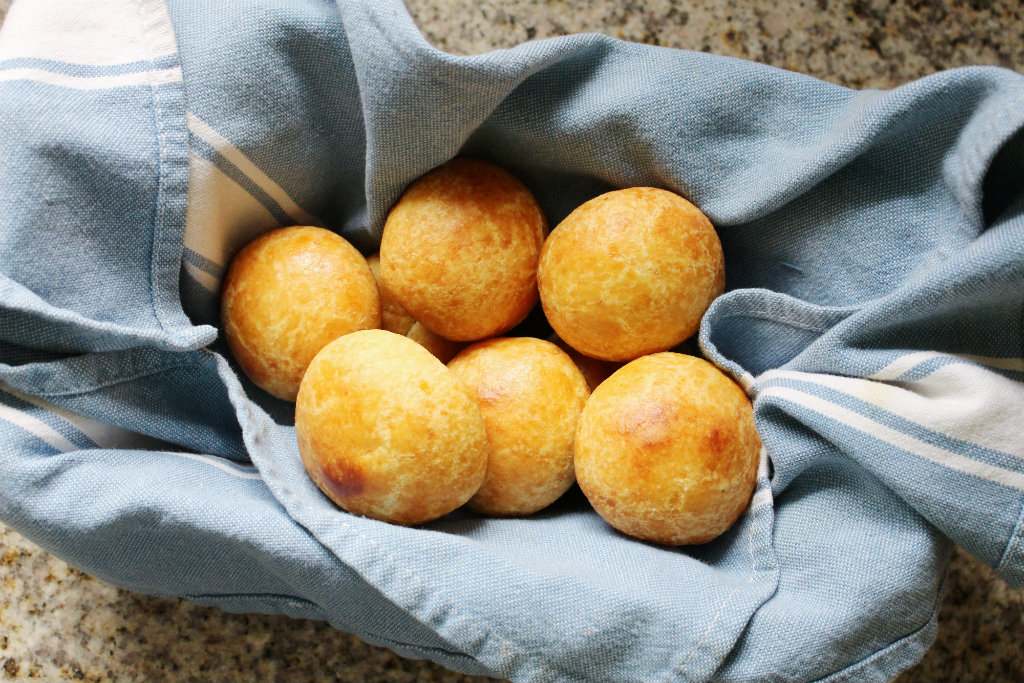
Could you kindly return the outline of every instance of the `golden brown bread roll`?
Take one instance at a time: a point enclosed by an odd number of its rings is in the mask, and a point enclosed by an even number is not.
[[[547,232],[547,222],[532,194],[509,173],[489,162],[459,157],[430,172],[410,185],[388,215],[380,246],[381,274],[386,287],[412,316],[441,337],[455,341],[473,341],[505,332],[523,320],[537,301],[536,270],[541,247]]]
[[[618,369],[622,367],[622,363],[617,363],[593,358],[580,353],[556,335],[551,335],[548,340],[555,344],[565,351],[581,371],[591,392]]]
[[[465,347],[465,343],[451,341],[435,333],[419,322],[401,306],[381,280],[379,254],[374,254],[367,259],[379,290],[382,306],[382,329],[404,335],[423,346],[443,363],[447,363],[456,353]]]
[[[382,310],[382,319],[381,328],[402,335],[407,335],[416,321],[397,300],[391,292],[384,285],[380,275],[380,261],[379,252],[368,257],[367,261],[379,290]]]
[[[415,525],[437,518],[464,504],[478,490],[486,472],[489,444],[479,408],[463,384],[426,349],[403,336],[382,330],[365,330],[341,337],[326,346],[311,362],[298,392],[295,425],[302,462],[317,486],[340,507],[353,513],[403,525]]]
[[[741,388],[709,362],[690,356],[665,352],[639,358],[621,368],[595,390],[583,410],[576,437],[575,466],[578,484],[597,512],[612,526],[631,536],[668,545],[704,543],[713,539],[729,528],[748,505],[755,484],[760,446],[751,405]]]
[[[451,371],[468,386],[480,406],[491,447],[486,476],[482,485],[469,502],[469,508],[482,514],[506,516],[528,515],[544,508],[559,498],[573,483],[573,442],[578,419],[589,392],[583,376],[567,355],[552,343],[531,337],[497,338],[476,343],[459,353],[449,364]]]
[[[455,342],[444,338],[433,332],[417,320],[405,335],[428,350],[442,363],[446,363],[468,344],[461,342]]]
[[[627,361],[649,353],[667,350],[693,335],[712,300],[724,290],[724,260],[720,241],[709,220],[694,205],[676,194],[656,188],[639,187],[608,192],[585,203],[572,212],[551,233],[543,248],[538,271],[539,292],[544,311],[555,332],[571,346],[587,356],[612,361]]]
[[[381,309],[377,287],[364,257],[341,236],[319,227],[295,226],[271,231],[250,242],[233,259],[226,274],[221,296],[221,316],[224,333],[232,353],[246,374],[259,386],[278,398],[294,401],[304,371],[317,352],[333,339],[357,330],[380,327]]]

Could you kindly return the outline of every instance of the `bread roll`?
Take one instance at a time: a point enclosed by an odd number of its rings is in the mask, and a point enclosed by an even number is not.
[[[260,387],[278,398],[294,401],[302,376],[313,357],[329,342],[349,332],[378,327],[381,321],[381,306],[377,288],[365,258],[342,237],[326,229],[306,226],[294,226],[271,231],[250,242],[233,259],[226,274],[221,295],[221,315],[223,330],[231,352],[245,373]]]
[[[570,357],[580,370],[584,377],[591,392],[618,369],[623,366],[622,364],[593,358],[582,354],[567,344],[556,335],[551,335],[548,340],[557,345]]]
[[[353,513],[396,524],[415,525],[441,517],[465,503],[478,490],[486,472],[489,444],[479,408],[463,384],[426,349],[405,337],[382,330],[366,330],[347,335],[330,343],[314,358],[302,382],[297,399],[295,425],[302,462],[316,485],[341,508]]]
[[[433,332],[417,320],[405,335],[428,350],[442,363],[446,363],[467,345],[463,342],[455,342],[444,338]]]
[[[419,322],[405,310],[384,284],[380,276],[380,267],[379,254],[374,254],[367,260],[378,286],[382,305],[382,329],[404,335],[423,346],[443,363],[447,363],[458,351],[465,347],[464,343],[451,341],[438,335]]]
[[[628,361],[649,353],[668,350],[694,334],[706,309],[724,288],[724,260],[720,241],[709,220],[694,205],[676,194],[656,188],[640,187],[609,192],[586,202],[564,219],[553,231],[543,247],[538,273],[539,292],[544,311],[556,334],[584,355],[610,361]]]
[[[748,505],[755,485],[760,446],[751,404],[740,387],[710,363],[691,356],[665,352],[638,358],[617,371],[594,391],[583,410],[576,437],[575,466],[578,484],[597,512],[612,526],[633,537],[668,545],[703,543],[712,540],[729,528]]]
[[[380,275],[380,260],[379,253],[370,256],[367,261],[379,290],[382,310],[382,319],[381,328],[402,335],[407,335],[417,320],[404,308],[384,285]]]
[[[473,341],[505,332],[523,320],[537,301],[536,270],[542,243],[547,233],[547,222],[532,194],[512,175],[491,163],[474,159],[458,158],[430,172],[409,186],[390,212],[385,225],[380,251],[381,273],[385,285],[412,316],[441,337],[455,341]]]
[[[469,507],[482,514],[502,516],[521,516],[539,511],[558,499],[573,483],[573,444],[577,422],[589,392],[583,376],[567,355],[552,343],[531,337],[497,338],[475,343],[460,353],[448,364],[451,371],[470,388],[481,410],[491,447],[486,476],[481,487],[468,503]]]

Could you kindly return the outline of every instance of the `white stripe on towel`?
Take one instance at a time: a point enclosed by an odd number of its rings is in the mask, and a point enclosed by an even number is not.
[[[770,486],[756,491],[752,498],[750,506],[752,510],[772,503],[773,497]],[[769,477],[769,461],[766,447],[762,446],[759,453],[759,463],[758,470],[756,475],[758,484],[763,481],[767,481]]]
[[[1024,460],[1024,441],[1021,437],[1021,424],[1024,420],[1024,385],[972,363],[959,362],[941,366],[924,377],[908,382],[886,383],[865,379],[803,372],[772,370],[761,375],[758,380],[764,387],[776,379],[792,379],[820,385],[849,395],[878,407],[927,429],[950,438],[1007,454]]]
[[[0,70],[0,82],[22,80],[82,90],[94,90],[156,85],[182,81],[182,72],[179,66],[158,70],[135,72],[113,75],[89,76],[76,76],[58,73],[38,68],[17,68]]]
[[[101,448],[120,449],[149,448],[162,448],[166,443],[152,438],[63,408],[34,395],[23,392],[0,381],[0,390],[55,415],[78,430],[90,441]]]
[[[182,263],[186,272],[199,284],[205,289],[213,293],[218,292],[220,287],[220,280],[215,276],[199,268],[188,261],[183,259]]]
[[[981,462],[933,445],[880,423],[835,403],[790,387],[772,386],[762,391],[758,399],[773,397],[787,401],[841,423],[874,438],[948,468],[990,481],[1024,491],[1024,474]]]
[[[193,152],[189,156],[190,173],[184,246],[216,264],[224,267],[237,250],[259,235],[280,225],[279,221],[253,196],[210,161]],[[214,276],[204,273],[198,276],[199,268],[190,268],[186,260],[186,271],[202,285],[214,293],[219,290],[219,281]]]
[[[773,500],[772,492],[770,488],[764,488],[755,492],[750,503],[750,509],[755,510],[763,506],[772,504]]]
[[[33,0],[13,3],[3,25],[3,38],[0,42],[0,60],[23,58],[36,58],[83,65],[110,65],[127,63],[169,55],[176,52],[176,44],[169,16],[162,0]]]
[[[106,449],[151,450],[164,454],[202,462],[234,476],[245,479],[261,479],[254,467],[241,464],[230,464],[222,459],[212,456],[166,450],[167,444],[161,440],[131,431],[58,406],[39,397],[25,393],[0,381],[0,390],[47,411],[55,415],[75,428],[96,446]],[[0,418],[28,431],[63,453],[80,448],[48,425],[35,417],[6,405],[0,403]]]
[[[229,465],[224,461],[218,458],[191,453],[177,452],[166,452],[169,454],[205,463],[234,476],[239,478],[257,480],[261,479],[260,474],[254,468],[240,465]]]
[[[907,373],[924,363],[934,359],[944,358],[956,361],[969,361],[996,369],[1024,372],[1024,359],[1013,357],[994,357],[966,354],[958,355],[929,351],[920,351],[906,354],[896,359],[885,367],[869,376],[869,379],[884,381],[894,380]]]
[[[895,379],[905,374],[917,366],[934,358],[939,358],[942,354],[931,351],[924,351],[920,352],[914,352],[902,355],[880,370],[867,378],[880,381],[887,381]]]
[[[198,137],[208,144],[265,192],[298,224],[322,226],[322,222],[304,210],[278,185],[227,139],[191,112],[187,112],[186,117],[189,130]]]
[[[0,404],[0,418],[30,433],[61,452],[77,450],[77,446],[47,424],[28,414],[1,403]]]

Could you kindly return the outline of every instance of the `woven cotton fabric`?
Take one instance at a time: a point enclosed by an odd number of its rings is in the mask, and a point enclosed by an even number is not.
[[[885,681],[917,661],[934,637],[944,574],[953,544],[960,544],[1016,586],[1024,585],[1024,75],[992,67],[942,72],[890,91],[855,91],[751,62],[578,34],[471,57],[450,56],[428,46],[399,1],[17,0],[0,34],[0,489],[0,520],[77,567],[122,587],[221,607],[320,619],[408,657],[428,658],[456,670],[526,681]],[[726,254],[727,290],[705,315],[698,338],[703,352],[748,391],[765,448],[752,505],[732,530],[706,546],[666,548],[624,537],[602,521],[577,491],[529,519],[485,519],[460,511],[420,528],[402,528],[342,513],[311,484],[298,458],[291,406],[262,393],[237,370],[218,335],[217,294],[228,261],[247,240],[278,226],[307,223],[335,229],[367,253],[376,248],[387,212],[409,181],[458,154],[488,159],[510,170],[535,193],[553,227],[580,203],[607,190],[644,184],[674,190],[700,206],[718,230]]]

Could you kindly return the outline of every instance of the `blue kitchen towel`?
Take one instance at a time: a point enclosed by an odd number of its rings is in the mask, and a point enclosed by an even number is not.
[[[476,56],[455,57],[429,47],[398,0],[245,0],[17,0],[0,34],[0,489],[0,520],[75,566],[122,587],[238,610],[320,619],[409,657],[428,658],[456,670],[526,681],[886,681],[919,659],[932,641],[951,547],[958,543],[1019,588],[1024,572],[1024,76],[1001,68],[969,68],[940,73],[889,91],[856,91],[750,62],[587,35],[567,36]],[[316,224],[339,231],[367,253],[375,248],[388,209],[409,181],[458,154],[487,158],[510,170],[535,192],[553,226],[584,200],[613,188],[641,185],[669,188],[691,199],[713,220],[726,250],[727,289],[702,320],[700,348],[749,392],[765,448],[752,505],[732,530],[706,546],[667,548],[629,539],[604,524],[577,491],[528,519],[485,519],[460,511],[420,528],[402,528],[350,515],[329,504],[307,477],[298,458],[290,405],[267,396],[241,376],[217,334],[217,292],[226,264],[242,243],[281,224]]]

